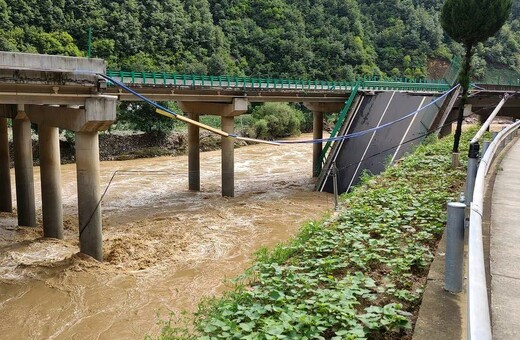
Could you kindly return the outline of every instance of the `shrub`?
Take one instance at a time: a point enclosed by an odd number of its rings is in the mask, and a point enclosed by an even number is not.
[[[271,139],[280,137],[284,137],[300,134],[300,127],[304,119],[303,113],[285,103],[266,103],[253,109],[253,127],[250,134],[257,138]]]

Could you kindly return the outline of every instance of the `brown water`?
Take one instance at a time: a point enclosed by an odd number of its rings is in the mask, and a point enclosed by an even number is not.
[[[15,214],[0,214],[0,339],[141,339],[147,334],[158,335],[157,320],[167,318],[170,311],[194,310],[202,297],[218,294],[226,288],[224,278],[233,278],[250,265],[253,252],[263,246],[271,246],[290,237],[304,221],[321,217],[333,204],[329,194],[313,192],[310,176],[312,147],[308,145],[278,147],[255,145],[235,150],[236,183],[235,198],[222,198],[220,194],[220,152],[201,153],[202,193],[192,193],[187,190],[187,157],[168,157],[117,162],[102,162],[101,167],[101,182],[104,189],[115,171],[144,171],[116,174],[103,202],[105,263],[100,263],[78,254],[75,165],[62,166],[62,175],[66,232],[64,241],[41,239],[41,228],[17,228]],[[40,201],[39,168],[35,168],[35,186],[38,205]]]

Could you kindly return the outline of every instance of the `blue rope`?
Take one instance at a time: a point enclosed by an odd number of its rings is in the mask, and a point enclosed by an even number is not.
[[[115,84],[125,90],[153,106],[167,112],[168,113],[174,116],[177,116],[178,114],[150,99],[144,96],[130,88],[121,82],[118,81],[103,74],[98,74],[98,75],[107,80]]]

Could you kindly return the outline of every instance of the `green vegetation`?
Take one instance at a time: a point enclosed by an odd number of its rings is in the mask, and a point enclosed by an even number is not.
[[[296,109],[285,103],[266,103],[262,105],[255,107],[252,112],[253,122],[250,133],[254,138],[269,139],[273,139],[279,137],[285,137],[293,135],[297,135],[301,132],[300,128],[304,120],[304,115],[300,110]]]
[[[443,34],[440,23],[440,10],[444,0],[419,1],[415,0],[313,0],[257,0],[253,1],[235,0],[55,0],[0,0],[0,50],[85,56],[88,49],[88,28],[93,30],[92,56],[108,59],[110,70],[161,71],[183,73],[243,75],[259,77],[334,80],[352,80],[355,75],[426,76],[428,59],[435,58],[448,59],[464,51]],[[520,72],[520,2],[514,1],[511,17],[499,35],[478,47],[478,75],[483,75],[488,64],[506,66]]]
[[[117,113],[119,128],[123,127],[128,129],[150,133],[155,133],[164,134],[174,130],[177,126],[186,125],[174,119],[172,119],[162,116],[155,113],[156,108],[148,103],[136,102],[121,102]],[[164,103],[159,103],[163,106],[176,112],[181,112],[175,102],[168,102]]]
[[[450,37],[456,41],[463,44],[465,49],[465,54],[463,64],[458,77],[462,88],[462,98],[459,107],[459,111],[456,130],[453,147],[453,152],[457,154],[459,147],[459,143],[462,127],[464,107],[467,101],[471,75],[471,65],[474,49],[477,43],[485,41],[499,31],[510,15],[512,4],[512,0],[483,0],[479,1],[469,0],[447,0],[442,8],[441,17],[441,23],[443,28]]]
[[[464,180],[464,169],[452,169],[450,151],[453,140],[449,138],[418,147],[417,151],[377,177],[365,176],[362,184],[342,197],[342,207],[337,216],[305,225],[294,239],[273,249],[260,251],[254,264],[236,283],[233,290],[218,298],[203,302],[194,316],[194,325],[187,324],[183,318],[184,326],[176,328],[171,325],[179,320],[170,320],[163,324],[161,339],[281,339],[285,338],[374,339],[400,338],[410,336],[412,313],[418,310],[428,268],[438,241],[444,229],[446,202],[456,197]],[[474,131],[463,134],[464,146],[468,142]]]
[[[87,56],[89,27],[93,30],[92,56],[107,59],[109,69],[129,71],[160,71],[182,73],[280,78],[334,80],[352,80],[357,76],[390,76],[420,78],[427,77],[429,72],[442,79],[443,68],[453,56],[463,54],[463,49],[444,34],[440,24],[440,11],[444,0],[419,1],[415,0],[313,0],[223,0],[55,0],[0,0],[0,50],[80,56]],[[520,71],[520,1],[514,1],[512,15],[498,34],[484,43],[477,43],[473,60],[473,75],[477,80],[485,77],[488,68],[499,69],[515,81]],[[151,132],[167,132],[180,126],[175,122],[163,117],[157,117],[150,106],[135,104],[121,104],[118,126]],[[258,134],[272,135],[265,131],[263,123],[257,123]],[[428,70],[428,64],[441,68]],[[306,127],[310,121],[307,117],[303,122]]]

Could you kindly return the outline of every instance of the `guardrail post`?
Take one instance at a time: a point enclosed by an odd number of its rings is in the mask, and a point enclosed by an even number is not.
[[[445,266],[445,278],[444,282],[446,290],[452,293],[457,293],[462,291],[463,287],[463,268],[464,246],[464,232],[465,210],[465,204],[457,202],[449,202],[447,209],[447,228],[446,243]]]
[[[466,204],[468,208],[473,200],[473,192],[475,184],[475,180],[478,168],[479,148],[479,143],[477,142],[475,143],[471,143],[469,149],[467,170],[466,187],[466,191],[465,196],[466,200]]]

